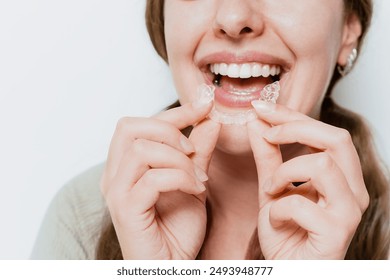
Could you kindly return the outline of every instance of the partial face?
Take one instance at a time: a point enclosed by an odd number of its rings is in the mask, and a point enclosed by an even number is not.
[[[165,34],[169,63],[181,104],[196,100],[197,87],[203,83],[216,85],[216,105],[220,110],[226,112],[247,110],[251,108],[250,101],[259,98],[259,93],[264,86],[280,79],[281,89],[278,103],[283,104],[293,109],[315,117],[319,115],[320,107],[336,64],[342,54],[349,52],[345,48],[353,48],[346,44],[346,24],[344,18],[343,0],[278,0],[263,0],[259,1],[245,0],[165,0]],[[222,130],[220,147],[231,152],[243,152],[249,147],[243,127],[226,127]]]

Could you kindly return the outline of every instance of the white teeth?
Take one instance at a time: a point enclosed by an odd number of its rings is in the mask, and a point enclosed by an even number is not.
[[[270,69],[270,74],[271,76],[275,76],[276,74],[276,66],[272,66]]]
[[[251,65],[249,64],[244,64],[241,66],[240,73],[240,78],[250,78],[251,76]]]
[[[212,64],[210,68],[211,72],[216,73],[220,72],[219,71],[218,67],[219,69],[219,64]]]
[[[263,65],[259,63],[230,64],[222,63],[216,63],[210,65],[210,71],[215,74],[219,74],[223,76],[227,76],[231,78],[240,78],[261,77],[259,76],[266,77],[273,76],[281,74],[281,67],[276,65]]]
[[[270,75],[270,66],[268,65],[264,65],[262,68],[262,76],[265,77],[269,77]]]
[[[260,77],[262,75],[261,66],[258,64],[254,64],[252,67],[252,76],[255,77]]]
[[[232,78],[238,78],[240,75],[240,66],[237,64],[230,64],[229,66],[228,64],[227,75],[228,76]]]
[[[228,65],[226,63],[223,63],[219,64],[219,74],[222,75],[226,76],[228,71]]]

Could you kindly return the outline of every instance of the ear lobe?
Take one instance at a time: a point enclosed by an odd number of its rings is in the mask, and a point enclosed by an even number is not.
[[[343,66],[347,64],[347,59],[350,54],[354,48],[357,48],[359,41],[359,39],[362,33],[362,28],[360,20],[355,13],[350,13],[346,18],[344,24],[343,36],[340,48],[338,59],[338,64]]]

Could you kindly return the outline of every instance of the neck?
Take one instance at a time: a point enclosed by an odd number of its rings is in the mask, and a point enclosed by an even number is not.
[[[221,216],[225,218],[239,219],[244,220],[253,216],[249,214],[257,214],[258,210],[258,184],[256,166],[253,156],[241,156],[231,155],[215,150],[210,166],[209,177],[208,200],[213,210],[213,214]]]
[[[207,259],[224,259],[228,258],[237,259],[243,259],[246,255],[246,250],[253,235],[257,227],[259,207],[258,196],[258,181],[256,165],[254,160],[253,155],[247,156],[230,155],[215,149],[210,165],[207,197],[209,208],[209,221],[208,232],[200,257]],[[287,160],[300,154],[307,153],[303,146],[289,145],[281,148],[284,160]]]
[[[249,243],[251,237],[257,226],[258,214],[258,190],[256,166],[253,157],[240,157],[234,156],[215,150],[210,164],[207,197],[209,218],[208,223],[208,233],[199,258],[210,259],[243,259],[246,255],[246,249]]]
[[[208,201],[215,211],[220,211],[226,215],[240,216],[238,218],[242,219],[255,210],[257,216],[258,206],[258,176],[255,161],[253,155],[240,156],[228,154],[216,149],[211,160],[209,171]],[[280,147],[284,162],[298,156],[310,153],[309,149],[305,146],[298,144],[288,144]]]

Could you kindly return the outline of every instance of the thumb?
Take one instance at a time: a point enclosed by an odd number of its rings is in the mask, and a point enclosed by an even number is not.
[[[215,122],[209,119],[206,119],[194,127],[188,139],[193,143],[195,149],[195,153],[191,157],[193,162],[205,172],[207,173],[212,155],[216,145],[221,127],[221,124]]]
[[[260,120],[255,120],[247,123],[248,134],[256,165],[258,177],[259,191],[259,198],[260,208],[262,208],[267,201],[268,201],[270,197],[267,193],[267,184],[272,184],[272,177],[276,170],[282,163],[282,158],[280,150],[278,145],[275,145],[268,142],[262,136],[264,132],[270,128],[270,125]]]

